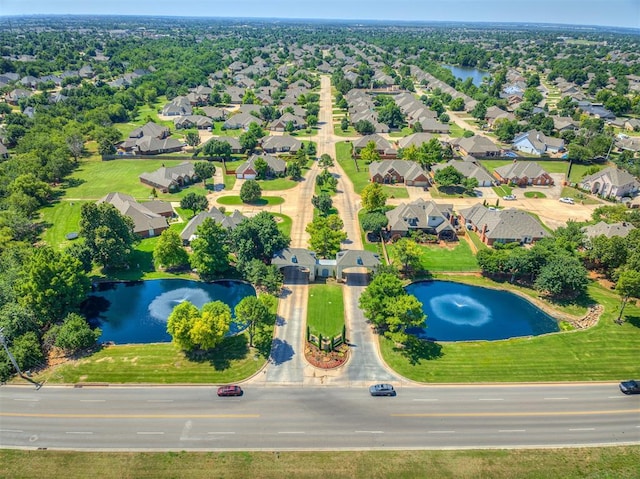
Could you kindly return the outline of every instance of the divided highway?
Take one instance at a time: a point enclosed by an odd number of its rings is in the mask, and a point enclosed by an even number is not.
[[[28,387],[3,386],[0,390],[0,448],[41,448],[87,450],[281,450],[493,448],[640,444],[640,396],[623,396],[615,384],[583,384],[399,387],[397,397],[370,398],[366,388],[312,387],[247,387],[243,398],[217,398],[214,387],[44,387],[38,391]]]

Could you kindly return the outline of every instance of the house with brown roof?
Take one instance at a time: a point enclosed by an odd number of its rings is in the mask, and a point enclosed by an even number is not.
[[[539,221],[526,212],[518,209],[508,209],[502,210],[490,209],[479,203],[470,208],[459,210],[459,221],[468,229],[477,233],[483,243],[492,246],[495,242],[504,244],[516,242],[522,244],[530,244],[550,235]]]
[[[244,163],[236,169],[236,177],[239,179],[257,179],[258,171],[255,165],[256,160],[261,159],[267,163],[267,170],[266,175],[269,177],[274,177],[283,176],[286,172],[286,162],[283,160],[274,156],[268,155],[256,155],[254,154]]]
[[[424,144],[429,142],[434,136],[429,133],[421,132],[411,134],[398,140],[397,145],[399,149],[403,149],[412,146],[419,148]]]
[[[132,197],[123,193],[113,192],[98,200],[97,203],[110,203],[123,215],[132,219],[134,226],[134,233],[143,238],[152,237],[160,235],[168,226],[167,218],[172,216],[173,211],[170,203],[157,200],[143,203],[139,203]]]
[[[283,132],[286,131],[287,126],[290,122],[292,124],[294,129],[297,130],[302,129],[306,127],[306,123],[303,118],[288,112],[286,112],[279,118],[273,121],[269,124],[268,128],[273,131]]]
[[[434,177],[435,173],[441,169],[451,166],[459,172],[466,178],[475,178],[478,182],[478,187],[490,187],[495,183],[495,179],[485,168],[472,157],[466,157],[471,159],[471,161],[464,161],[453,159],[445,163],[435,164],[431,166],[431,172]]]
[[[554,184],[553,178],[537,163],[533,161],[515,161],[511,163],[494,169],[494,175],[502,184],[514,184],[520,186],[534,185],[541,186],[550,186]]]
[[[138,177],[142,183],[158,189],[164,193],[175,191],[185,186],[198,180],[193,164],[190,162],[184,162],[178,165],[170,167],[162,167],[150,173],[144,172]]]
[[[436,236],[441,240],[452,241],[457,239],[456,230],[452,223],[455,219],[453,212],[453,205],[449,204],[439,204],[432,201],[427,201],[419,199],[407,204],[402,203],[395,208],[385,213],[389,222],[386,227],[389,237],[402,237],[407,235],[413,231],[419,231]]]
[[[287,135],[279,135],[277,136],[266,136],[262,138],[261,143],[262,149],[267,153],[284,153],[288,152],[295,153],[302,147],[302,142],[297,138]]]
[[[486,158],[499,156],[501,151],[492,141],[485,137],[480,135],[475,135],[468,138],[455,138],[450,141],[451,145],[460,152],[463,156],[468,155],[478,158]]]
[[[210,218],[217,223],[228,230],[232,230],[244,220],[247,218],[237,210],[234,210],[231,215],[226,215],[214,206],[208,211],[204,211],[195,216],[189,221],[180,234],[183,244],[187,245],[197,236],[196,233],[197,227],[201,225],[207,218]]]
[[[428,173],[417,163],[413,161],[401,160],[382,160],[372,162],[369,166],[369,174],[371,182],[383,184],[404,184],[408,186],[420,186],[422,187],[431,185]]]
[[[364,136],[354,141],[353,145],[356,155],[359,155],[361,149],[365,148],[370,142],[375,143],[375,149],[381,156],[389,158],[390,157],[394,157],[397,155],[397,151],[393,148],[391,144],[388,140],[376,133]]]

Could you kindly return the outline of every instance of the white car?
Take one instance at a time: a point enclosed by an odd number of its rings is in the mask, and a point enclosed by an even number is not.
[[[503,199],[506,200],[510,201],[511,200],[516,200],[516,195],[513,194],[509,195],[503,196]]]
[[[574,200],[572,198],[568,197],[561,197],[559,200],[560,202],[568,204],[574,204]]]

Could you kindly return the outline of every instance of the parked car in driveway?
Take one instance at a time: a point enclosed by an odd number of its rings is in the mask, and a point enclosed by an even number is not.
[[[568,204],[574,204],[574,200],[572,198],[568,197],[561,197],[559,200],[560,202]]]
[[[503,196],[503,199],[508,201],[512,200],[516,200],[516,195],[510,194],[512,195],[507,195]]]
[[[372,385],[369,389],[371,396],[395,396],[396,393],[394,387],[390,384],[378,384]]]
[[[628,381],[622,381],[619,386],[620,390],[625,394],[640,394],[640,380],[630,380]]]
[[[218,388],[217,393],[218,397],[237,396],[243,396],[243,391],[241,387],[237,385],[225,385],[227,386],[222,386]]]

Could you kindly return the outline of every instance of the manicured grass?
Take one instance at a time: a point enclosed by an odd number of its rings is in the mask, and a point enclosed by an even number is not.
[[[434,185],[429,190],[432,198],[439,198],[443,199],[452,198],[459,198],[468,197],[475,198],[477,197],[474,191],[469,191],[465,190],[462,186],[449,186],[445,187]]]
[[[410,135],[414,132],[412,128],[408,127],[404,127],[400,130],[396,130],[390,131],[389,136],[392,138],[401,138]]]
[[[571,169],[570,175],[568,181],[572,183],[579,183],[591,165],[587,165],[583,164],[573,163]]]
[[[213,136],[239,137],[245,130],[239,129],[221,129],[225,121],[218,121],[220,122],[215,122],[211,132]],[[260,122],[257,118],[255,122]]]
[[[310,130],[306,129],[295,131],[291,133],[290,132],[291,136],[297,137],[301,139],[305,137],[312,137],[317,135],[319,131],[319,128],[315,127],[310,129]]]
[[[317,336],[321,334],[325,337],[332,337],[341,334],[344,323],[344,315],[343,292],[342,286],[335,284],[311,284],[309,287],[309,293],[307,313],[307,325],[309,326],[311,333]]]
[[[458,272],[479,271],[478,265],[469,245],[466,241],[463,240],[446,246],[432,245],[419,245],[422,251],[422,255],[420,259],[420,265],[421,269],[431,272]],[[387,244],[387,250],[391,259],[395,259],[395,246],[392,244]]]
[[[286,178],[273,178],[275,179],[263,180],[258,180],[259,185],[263,191],[276,191],[285,190],[293,188],[299,184],[297,181]]]
[[[541,160],[537,162],[543,169],[549,173],[557,173],[566,174],[569,166],[569,162],[565,160]]]
[[[0,457],[6,477],[35,478],[46,469],[48,477],[86,478],[87,471],[100,471],[99,476],[104,479],[188,477],[193,479],[224,478],[250,478],[277,479],[288,477],[318,479],[327,477],[360,479],[391,477],[408,478],[427,477],[468,479],[484,478],[503,479],[523,478],[532,479],[562,478],[567,479],[602,478],[630,479],[637,477],[637,466],[640,461],[640,446],[622,446],[618,447],[588,448],[433,451],[373,451],[271,452],[166,452],[151,453],[54,451],[50,450],[0,450]]]
[[[80,166],[62,185],[64,193],[63,199],[74,200],[97,200],[111,192],[120,192],[130,195],[139,200],[149,199],[152,188],[140,182],[139,175],[144,172],[151,172],[159,168],[163,165],[168,166],[177,165],[186,160],[184,156],[175,160],[120,159],[107,161],[102,161],[97,155],[81,161]],[[198,182],[175,193],[167,194],[157,191],[158,198],[167,201],[178,201],[186,194],[190,192],[203,193],[202,183]]]
[[[66,234],[73,232],[79,233],[80,214],[81,206],[87,202],[81,201],[60,201],[45,207],[40,210],[42,219],[45,225],[46,229],[41,237],[48,245],[56,247],[66,247],[74,241],[78,241],[78,239],[74,240],[66,240]]]
[[[561,197],[569,197],[573,198],[576,202],[580,202],[587,205],[602,204],[603,202],[591,196],[587,195],[581,191],[575,188],[566,186],[562,188]]]
[[[524,192],[524,197],[529,198],[546,198],[546,196],[544,193],[535,191]]]
[[[381,350],[387,364],[399,373],[410,379],[423,382],[509,382],[618,380],[623,378],[640,376],[640,364],[637,360],[637,353],[640,348],[640,308],[634,305],[625,309],[626,322],[620,326],[614,323],[619,310],[620,300],[616,294],[592,282],[588,289],[588,300],[604,305],[604,312],[597,325],[589,329],[499,341],[490,341],[439,343],[423,343],[422,351],[413,351],[418,358],[414,364],[388,340],[381,338]],[[503,289],[511,288],[508,284],[496,283],[483,278],[463,277],[460,281],[484,284]],[[575,314],[586,311],[584,307],[571,306],[562,310]],[[533,291],[527,290],[528,294],[533,295]]]
[[[340,123],[339,121],[334,127],[334,133],[336,136],[345,137],[349,137],[358,136],[358,132],[351,126],[345,131],[344,132],[341,128]]]
[[[161,343],[141,345],[121,345],[104,347],[94,354],[46,370],[41,376],[37,376],[36,380],[47,380],[47,383],[149,383],[170,384],[175,383],[210,384],[236,382],[247,378],[256,372],[263,366],[265,359],[254,350],[249,350],[247,337],[242,334],[227,339],[206,358],[191,360],[171,343]]]
[[[499,167],[504,166],[513,162],[513,160],[480,160],[480,164],[484,167],[492,174],[495,169]]]
[[[500,197],[510,195],[512,194],[513,188],[505,184],[501,184],[500,186],[496,186],[492,187],[493,191]]]
[[[276,219],[278,228],[280,232],[290,239],[291,236],[292,222],[292,218],[286,215],[277,213],[271,213]]]
[[[268,197],[263,197],[256,202],[248,204],[254,206],[265,206],[269,205],[271,206],[278,205],[284,203],[284,199],[282,197],[272,196],[271,197],[267,196]],[[247,204],[242,201],[239,196],[224,196],[217,198],[217,202],[223,205],[243,205]]]
[[[455,138],[462,138],[464,133],[466,130],[462,128],[458,125],[451,121],[450,126],[450,134],[449,132],[450,137]]]
[[[468,236],[472,242],[476,249],[478,251],[482,249],[487,249],[488,247],[486,244],[481,241],[479,236],[476,232],[467,230],[467,234]]]

